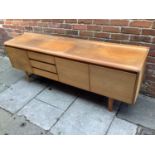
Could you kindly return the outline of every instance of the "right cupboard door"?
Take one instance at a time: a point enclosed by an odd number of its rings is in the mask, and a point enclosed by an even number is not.
[[[90,65],[90,87],[91,91],[108,97],[122,101],[123,101],[130,104],[133,103],[135,91],[136,77],[136,73],[132,73],[120,70],[103,67],[94,65]]]

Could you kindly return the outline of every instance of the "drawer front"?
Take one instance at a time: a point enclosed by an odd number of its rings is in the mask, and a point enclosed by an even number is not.
[[[56,73],[56,69],[55,65],[45,63],[33,60],[30,60],[31,66],[36,68],[40,69],[51,72]]]
[[[28,55],[30,59],[36,60],[48,63],[53,64],[55,64],[54,57],[50,55],[43,54],[35,52],[28,52]]]
[[[31,73],[32,71],[32,70],[29,60],[27,53],[27,51],[25,50],[12,47],[10,47],[6,46],[5,48],[9,58],[12,64],[12,66],[18,69],[20,69]]]
[[[48,78],[54,80],[58,81],[58,77],[57,74],[53,73],[52,73],[45,71],[35,68],[33,68],[33,73],[40,76]]]
[[[89,77],[88,68],[88,64],[82,63],[75,61],[70,60],[61,58],[55,58],[56,62],[56,65],[59,77],[59,81],[60,81],[67,84],[80,88],[87,90],[89,90]]]
[[[109,68],[92,65],[90,65],[90,87],[91,91],[108,97],[122,101],[123,101],[130,104],[133,103],[135,90],[136,77],[137,75],[133,73],[123,71],[119,70],[111,69]]]

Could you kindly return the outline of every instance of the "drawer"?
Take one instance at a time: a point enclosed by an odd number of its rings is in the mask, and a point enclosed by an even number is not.
[[[32,66],[39,69],[51,72],[56,73],[56,66],[54,65],[41,62],[33,60],[30,60],[31,66]]]
[[[108,97],[122,101],[123,101],[130,104],[134,102],[135,89],[136,79],[137,76],[136,73],[133,73],[120,70],[103,67],[98,66],[94,65],[90,65],[90,87],[91,91]]]
[[[51,64],[55,64],[54,57],[50,55],[38,53],[36,52],[28,52],[28,55],[30,59],[36,60],[49,63]]]
[[[54,73],[52,73],[45,71],[35,68],[32,69],[34,74],[44,77],[46,77],[46,78],[58,81],[58,75]]]
[[[57,58],[56,56],[55,61],[56,59],[56,64],[59,77],[59,81],[82,89],[89,90],[89,77],[88,64],[83,63],[79,62],[66,59],[61,58]]]

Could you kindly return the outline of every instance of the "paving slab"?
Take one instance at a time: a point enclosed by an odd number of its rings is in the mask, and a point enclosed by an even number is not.
[[[46,131],[35,125],[26,120],[25,117],[21,116],[22,117],[16,116],[15,116],[11,118],[3,128],[4,129],[0,130],[0,135],[39,135],[46,134]]]
[[[5,84],[0,84],[0,93],[8,88]]]
[[[57,85],[52,85],[46,89],[36,97],[36,98],[49,104],[59,108],[63,110],[66,110],[69,105],[76,99],[77,95],[77,91],[73,88],[69,86],[63,85],[59,85],[59,84]]]
[[[139,135],[155,135],[155,130],[154,130],[140,126],[139,126],[136,134]]]
[[[58,119],[63,112],[63,111],[59,109],[49,105],[43,102],[39,101],[35,99],[33,100],[20,111],[19,110],[18,115],[23,115],[31,122],[46,130],[49,130],[51,127]]]
[[[11,118],[12,114],[0,108],[0,132],[3,128],[8,122]]]
[[[1,107],[13,113],[15,113],[16,112],[26,104],[34,97],[45,88],[45,85],[41,84],[38,82],[37,81],[29,82],[23,79],[14,84],[10,87],[4,91],[0,93],[0,107]]]
[[[2,48],[0,48],[0,57],[4,57],[5,56],[4,49]]]
[[[110,135],[135,135],[137,131],[137,128],[138,126],[134,124],[118,118],[116,116],[112,123],[109,129],[107,134]]]
[[[8,57],[4,56],[5,57],[0,56],[0,84],[4,84],[8,86],[9,86],[14,83],[16,82],[24,76],[24,72],[18,70],[12,67],[10,61]]]
[[[6,84],[4,85],[10,86],[10,85],[15,83],[19,80],[25,76],[25,73],[19,70],[12,68],[10,68],[5,71],[0,72],[0,83],[2,84]]]
[[[115,115],[117,110],[118,106],[116,103],[113,112],[109,112],[107,109],[106,105],[104,104],[100,98],[94,98],[92,94],[90,92],[89,96],[82,96],[77,99],[64,114],[51,130],[50,132],[54,134],[67,134],[71,135],[73,134],[77,135],[82,134],[105,134]]]
[[[11,64],[9,58],[5,56],[4,57],[0,56],[0,72],[5,71],[10,68],[11,68]]]
[[[152,128],[150,129],[155,129],[155,99],[143,95],[139,95],[139,96],[135,105],[130,105],[122,104],[119,111],[118,116],[119,118],[127,120],[133,123],[141,125],[145,127]]]

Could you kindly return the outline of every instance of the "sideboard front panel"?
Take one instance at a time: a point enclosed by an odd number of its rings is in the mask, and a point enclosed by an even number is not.
[[[133,103],[134,97],[135,88],[136,78],[136,74],[124,71],[114,69],[103,67],[98,66],[94,65],[90,65],[90,90],[93,92],[109,97],[122,101],[126,102],[130,104]]]

